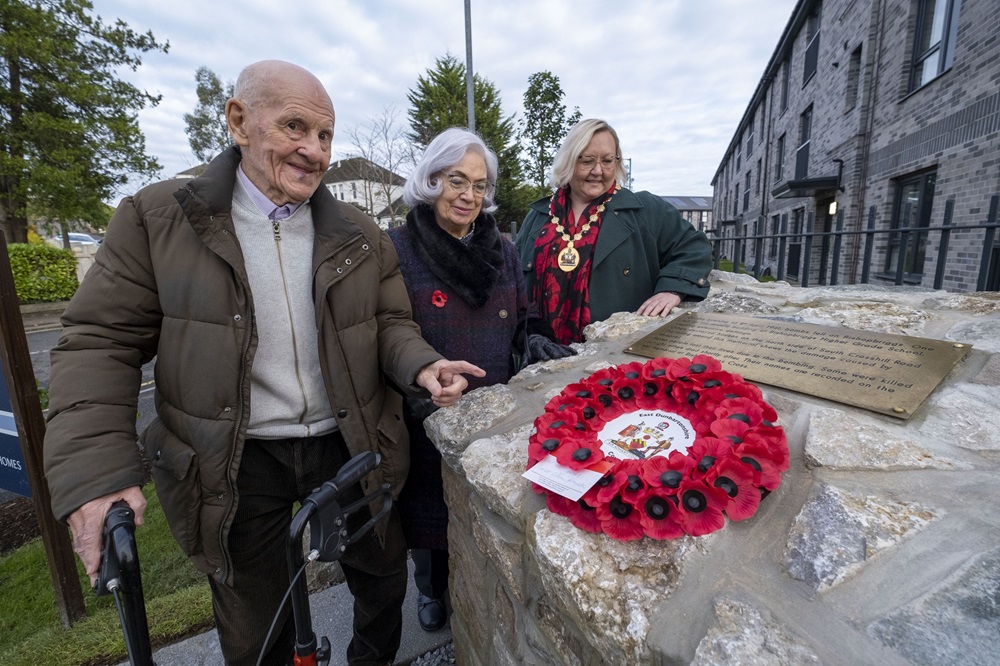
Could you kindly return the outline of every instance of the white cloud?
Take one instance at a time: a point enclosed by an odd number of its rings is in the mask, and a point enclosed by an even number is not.
[[[614,0],[508,0],[504,2],[472,0],[473,68],[499,87],[506,115],[519,114],[529,75],[547,69],[560,78],[567,106],[609,121],[621,135],[625,157],[632,159],[636,188],[674,195],[710,195],[710,181],[794,7],[796,0]],[[465,4],[460,0],[303,0],[292,4],[261,0],[226,2],[177,0],[167,3],[142,3],[131,0],[94,0],[95,9],[107,22],[120,17],[138,31],[152,30],[157,39],[170,41],[170,53],[147,56],[140,70],[122,75],[164,99],[160,105],[139,114],[149,153],[159,158],[166,177],[194,165],[182,118],[196,106],[194,72],[203,64],[230,83],[244,65],[266,58],[286,59],[310,69],[328,86],[339,116],[335,159],[349,151],[344,130],[393,105],[405,123],[408,90],[446,51],[465,61]]]

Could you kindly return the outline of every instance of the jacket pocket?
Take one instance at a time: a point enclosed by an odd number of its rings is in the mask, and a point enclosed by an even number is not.
[[[410,462],[409,439],[402,417],[402,397],[391,389],[387,388],[382,412],[377,425],[378,448],[382,458],[380,465],[382,480],[390,484],[392,496],[397,498],[407,477]]]
[[[199,537],[201,502],[200,485],[196,451],[168,430],[160,419],[155,419],[146,432],[145,444],[152,457],[152,475],[156,491],[172,534],[184,553],[190,557],[200,551]]]

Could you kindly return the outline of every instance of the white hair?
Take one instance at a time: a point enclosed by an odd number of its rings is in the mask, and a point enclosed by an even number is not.
[[[434,138],[427,147],[416,167],[404,186],[403,197],[406,204],[413,207],[421,203],[433,205],[442,194],[443,180],[440,176],[450,168],[460,163],[470,150],[477,152],[484,158],[487,170],[488,191],[482,202],[482,211],[493,212],[497,208],[492,198],[498,174],[498,158],[478,134],[462,128],[449,128]]]

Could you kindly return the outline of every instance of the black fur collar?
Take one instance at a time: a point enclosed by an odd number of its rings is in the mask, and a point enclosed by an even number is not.
[[[406,223],[418,254],[434,275],[440,279],[462,297],[471,308],[477,309],[485,305],[500,277],[504,262],[501,240],[495,220],[491,214],[482,213],[475,219],[475,230],[467,244],[449,234],[437,224],[433,210],[429,205],[421,204],[408,213]]]

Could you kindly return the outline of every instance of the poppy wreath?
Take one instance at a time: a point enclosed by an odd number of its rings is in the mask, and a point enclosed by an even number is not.
[[[764,401],[760,390],[737,374],[725,372],[718,360],[704,354],[689,358],[660,358],[605,368],[567,387],[547,404],[529,440],[528,469],[550,454],[562,466],[577,470],[596,467],[605,474],[576,502],[533,483],[535,492],[545,494],[549,510],[567,517],[579,528],[624,541],[640,539],[644,535],[660,540],[705,535],[723,528],[726,517],[737,522],[754,516],[762,498],[779,486],[782,473],[790,467],[787,441],[774,409]],[[687,424],[687,448],[634,454],[626,447],[609,446],[602,430],[612,421],[642,410]]]

